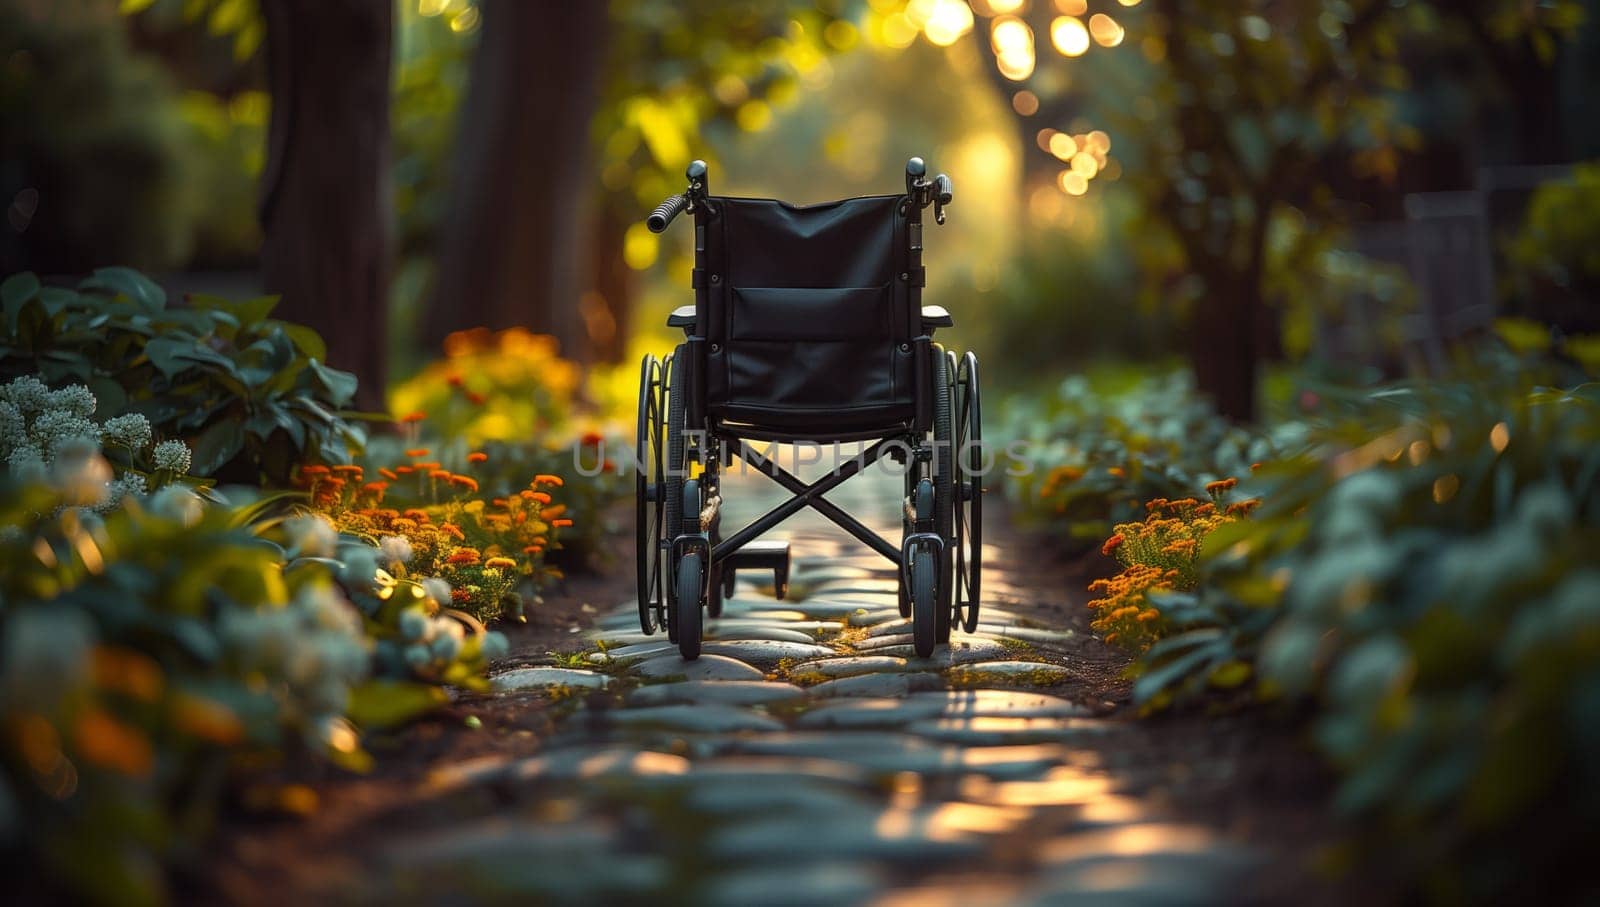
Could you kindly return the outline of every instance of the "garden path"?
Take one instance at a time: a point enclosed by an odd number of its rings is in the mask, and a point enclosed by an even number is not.
[[[431,796],[454,804],[442,821],[410,808],[372,848],[363,898],[409,901],[520,898],[566,903],[653,901],[716,904],[1197,904],[1246,902],[1265,855],[1259,847],[1210,825],[1176,819],[1164,795],[1175,772],[1193,776],[1229,761],[1173,765],[1170,753],[1144,754],[1134,737],[1149,733],[1108,702],[1118,660],[1063,615],[1081,611],[1082,587],[1039,582],[1036,547],[1010,545],[1011,530],[996,524],[988,549],[982,624],[924,660],[913,655],[890,564],[813,515],[801,515],[775,534],[791,537],[796,555],[789,601],[776,601],[752,579],[741,581],[721,620],[709,621],[703,658],[684,664],[663,636],[643,637],[631,600],[601,617],[591,635],[590,669],[531,662],[496,675],[496,699],[560,696],[567,705],[532,754],[491,753],[433,769],[424,785]],[[873,526],[898,528],[895,478],[869,473],[829,496]],[[777,489],[758,475],[724,482],[725,525],[738,525],[778,499]]]

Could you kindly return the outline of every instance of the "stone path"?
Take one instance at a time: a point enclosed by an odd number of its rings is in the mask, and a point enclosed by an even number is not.
[[[1071,701],[1036,690],[1072,672],[1072,632],[1036,625],[1005,604],[1050,592],[1010,587],[1002,551],[994,551],[981,627],[925,659],[913,656],[908,624],[896,612],[893,572],[886,561],[813,518],[785,524],[796,551],[792,588],[799,600],[779,601],[744,579],[720,620],[709,621],[704,657],[686,664],[663,638],[640,635],[632,601],[599,620],[586,667],[526,666],[498,675],[499,696],[535,689],[564,696],[568,709],[533,757],[490,756],[434,772],[426,784],[471,819],[402,835],[382,854],[388,892],[402,900],[763,904],[1189,904],[1241,902],[1240,883],[1260,861],[1258,855],[1206,828],[1175,822],[1162,813],[1147,777],[1106,757],[1109,742],[1132,731],[1123,720],[1096,716],[1101,704]],[[868,479],[838,501],[880,527],[894,521],[893,481]],[[726,483],[727,519],[737,525],[777,498],[753,477]]]

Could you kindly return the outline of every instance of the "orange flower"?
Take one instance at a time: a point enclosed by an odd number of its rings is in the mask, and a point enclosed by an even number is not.
[[[1238,479],[1230,477],[1211,482],[1206,484],[1205,489],[1209,494],[1216,495],[1226,492],[1234,488],[1238,483]]]
[[[301,468],[301,475],[313,476],[328,475],[330,471],[328,467],[320,465],[308,465]]]
[[[503,508],[507,507],[508,503],[505,498],[495,497],[497,498],[492,498],[490,502],[491,506]]]
[[[1125,476],[1125,471],[1120,467],[1110,467],[1107,471],[1112,477],[1121,478]]]
[[[416,423],[422,421],[427,418],[426,412],[418,411],[414,411],[402,417],[399,421],[406,423]]]
[[[542,504],[551,504],[552,498],[548,493],[542,492],[526,492],[527,497]]]
[[[554,519],[565,513],[567,509],[565,505],[554,505],[543,508],[541,515],[547,519]]]
[[[408,475],[414,472],[415,468],[409,465],[402,465],[395,467],[394,472],[401,475]]]
[[[459,374],[451,374],[446,379],[448,384],[453,387],[461,387],[464,381],[463,377]]]
[[[475,391],[467,390],[465,393],[469,402],[477,406],[481,406],[485,403],[487,398],[482,394]]]
[[[419,458],[428,456],[431,451],[427,448],[413,448],[405,450],[405,456],[413,458]]]
[[[364,473],[363,466],[352,464],[342,464],[331,467],[333,472],[350,475],[360,475]]]
[[[1101,549],[1101,554],[1109,556],[1123,543],[1124,537],[1119,533],[1112,536],[1105,542]]]
[[[569,527],[573,525],[573,519],[555,519],[550,522],[550,526],[558,528],[563,527]]]
[[[420,471],[438,470],[442,468],[442,464],[438,462],[419,462],[414,464],[416,469]]]
[[[592,430],[584,433],[579,440],[581,445],[588,446],[598,446],[603,440],[603,434]]]
[[[460,528],[454,524],[449,522],[445,522],[440,525],[440,530],[459,541],[464,539],[464,534]]]
[[[519,497],[525,500],[534,500],[534,495],[539,493],[526,489],[519,492]]]
[[[550,474],[537,474],[529,485],[535,486],[541,484],[547,484],[559,487],[564,486],[564,481],[561,476]]]
[[[452,474],[447,470],[435,468],[428,472],[428,477],[434,479],[441,479],[447,481],[452,480]]]
[[[367,492],[377,494],[381,496],[384,491],[389,487],[387,482],[377,481],[364,484],[362,489]]]
[[[470,463],[482,463],[487,461],[488,456],[485,452],[479,451],[468,453],[467,460]]]
[[[465,488],[472,492],[476,492],[480,489],[477,481],[468,475],[450,475],[448,481],[452,484]]]
[[[458,565],[474,565],[478,564],[481,558],[481,554],[477,549],[469,548],[460,548],[447,558],[447,563]]]
[[[500,556],[490,558],[483,563],[485,567],[501,569],[513,569],[517,566],[517,562],[511,558]]]
[[[532,555],[533,554],[538,554],[544,550],[544,546],[535,544],[536,545],[530,545],[523,548],[523,553]]]
[[[408,518],[415,520],[421,523],[425,523],[429,522],[429,516],[424,510],[414,508],[404,510],[403,515]]]
[[[386,468],[379,468],[379,473],[385,478],[391,481],[396,481],[399,479],[399,475],[393,470]]]

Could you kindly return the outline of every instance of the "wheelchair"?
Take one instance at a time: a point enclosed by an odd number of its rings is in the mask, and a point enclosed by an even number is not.
[[[686,337],[665,360],[648,354],[641,363],[636,455],[638,616],[645,635],[664,628],[686,661],[699,657],[705,616],[718,617],[740,571],[771,571],[777,598],[786,596],[789,573],[789,542],[758,541],[758,537],[809,506],[897,566],[900,613],[911,620],[914,651],[927,658],[958,624],[969,634],[977,628],[981,587],[983,462],[978,360],[971,351],[959,357],[932,340],[936,329],[954,324],[945,308],[922,304],[923,211],[931,205],[939,225],[953,197],[951,180],[913,157],[906,164],[904,193],[798,206],[775,200],[710,195],[705,163],[696,160],[687,168],[688,190],[665,200],[647,219],[649,229],[660,234],[684,211],[694,216],[694,305],[678,307],[667,320]],[[885,456],[904,467],[903,535],[895,545],[824,496]],[[794,495],[741,529],[722,533],[719,476],[738,457]],[[749,441],[820,444],[861,443],[860,453],[809,484],[777,464],[774,446],[757,452]]]

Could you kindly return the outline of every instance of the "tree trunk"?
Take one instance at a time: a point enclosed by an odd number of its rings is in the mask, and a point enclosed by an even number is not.
[[[1261,308],[1261,281],[1220,268],[1200,267],[1199,271],[1205,286],[1204,294],[1194,313],[1189,331],[1191,343],[1191,360],[1198,390],[1212,400],[1220,415],[1237,422],[1249,422],[1255,418],[1255,389],[1258,367],[1257,326]]]
[[[500,329],[519,324],[557,337],[568,356],[587,357],[589,350],[579,297],[589,284],[583,247],[589,234],[588,207],[595,194],[589,180],[590,124],[597,101],[607,26],[606,3],[532,3],[525,0],[483,0],[482,34],[458,131],[452,207],[446,218],[435,286],[424,320],[424,337],[436,343],[450,332],[478,326]]]
[[[612,198],[601,203],[598,215],[593,222],[593,235],[588,252],[590,264],[590,290],[583,295],[580,307],[586,333],[587,359],[597,362],[618,363],[626,356],[632,318],[634,283],[633,274],[621,254],[626,229],[638,218],[621,210],[616,199]]]
[[[265,289],[283,295],[276,316],[309,325],[325,338],[330,365],[354,372],[360,381],[355,404],[364,410],[383,410],[386,376],[387,295],[391,254],[389,220],[389,113],[393,0],[263,0],[261,6],[267,25],[268,80],[272,100],[267,165],[261,184],[260,217],[264,233],[261,261]]]

